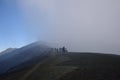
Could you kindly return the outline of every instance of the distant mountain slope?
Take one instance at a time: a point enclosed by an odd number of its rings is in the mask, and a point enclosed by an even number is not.
[[[39,56],[39,58],[43,58],[42,57],[47,55],[51,48],[43,44],[38,43],[40,42],[37,42],[33,43],[18,49],[10,52],[5,55],[1,55],[0,58],[0,74],[6,73],[8,70],[12,69],[18,65],[19,65],[28,61],[34,58]],[[23,66],[22,64],[21,67]]]
[[[9,48],[5,50],[1,52],[0,51],[0,56],[8,53],[13,51],[17,49],[18,48]]]

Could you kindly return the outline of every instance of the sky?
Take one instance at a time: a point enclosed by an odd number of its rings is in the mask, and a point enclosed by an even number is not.
[[[26,26],[27,26],[25,22],[24,21],[24,20],[21,10],[20,10],[16,0],[0,0],[0,51],[4,50],[10,47],[17,48],[15,47],[20,47],[29,43],[30,42],[32,41],[28,40],[29,38],[30,40],[28,33],[25,31],[27,30]]]
[[[2,17],[0,20],[0,35],[2,39],[0,41],[0,45],[1,43],[0,50],[4,47],[13,46],[20,46],[35,40],[37,39],[43,41],[51,43],[55,43],[58,46],[66,46],[70,51],[89,52],[98,52],[105,53],[120,54],[120,4],[119,6],[120,2],[119,0],[1,0],[0,5],[0,10],[2,13],[0,16]]]

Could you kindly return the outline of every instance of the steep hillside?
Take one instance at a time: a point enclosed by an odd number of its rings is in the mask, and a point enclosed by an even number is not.
[[[31,44],[18,49],[7,53],[8,54],[2,55],[0,57],[0,75],[3,74],[5,74],[11,71],[13,71],[17,69],[18,67],[15,66],[19,66],[19,68],[23,67],[24,69],[24,67],[32,65],[32,64],[34,60],[31,59],[35,58],[39,58],[38,57],[40,58],[37,60],[43,59],[43,56],[45,59],[45,55],[46,57],[49,51],[50,51],[50,47],[49,47],[45,45],[43,45],[37,42]],[[28,61],[32,61],[32,63],[31,63]]]

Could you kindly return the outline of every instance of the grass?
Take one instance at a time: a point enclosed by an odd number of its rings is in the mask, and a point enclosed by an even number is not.
[[[21,80],[19,79],[26,80],[120,80],[120,56],[118,55],[107,54],[93,53],[81,53],[71,52],[65,55],[55,56],[51,57],[51,56],[41,64],[35,68],[35,66],[34,66],[29,69],[25,69],[17,71],[14,73],[10,75],[6,76],[8,78],[2,79],[0,79],[1,80]],[[25,78],[19,78],[22,77],[32,70],[33,68],[34,70]]]
[[[72,60],[68,62],[64,62],[61,64],[60,65],[78,66],[78,69],[75,70],[69,73],[68,73],[60,78],[59,80],[120,80],[120,56],[118,55],[104,54],[100,54],[90,53],[92,54],[86,53],[70,53],[69,56],[71,59]]]

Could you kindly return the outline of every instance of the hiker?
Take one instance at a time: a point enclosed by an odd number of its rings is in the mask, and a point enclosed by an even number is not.
[[[67,50],[64,46],[62,49],[63,54],[64,53],[68,52],[67,51]]]

